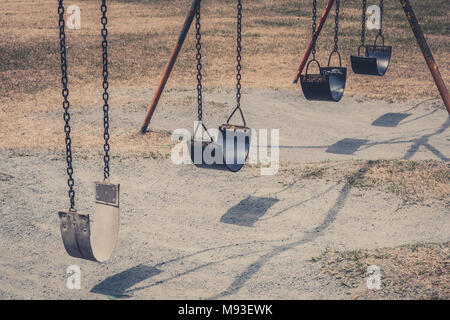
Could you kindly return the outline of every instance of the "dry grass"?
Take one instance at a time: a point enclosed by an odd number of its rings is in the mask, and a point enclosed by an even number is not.
[[[371,250],[337,251],[328,250],[319,257],[311,261],[320,263],[320,272],[318,277],[325,277],[349,289],[348,294],[355,299],[450,299],[450,279],[448,275],[450,271],[450,255],[449,242],[437,244],[422,244],[406,245],[394,248],[383,248]],[[367,273],[367,266],[376,265],[381,269],[381,290],[368,290],[366,285]]]
[[[445,206],[450,207],[450,164],[445,162],[432,160],[422,161],[392,160],[381,160],[379,161],[371,161],[366,172],[357,179],[350,181],[355,187],[361,190],[365,190],[376,187],[381,188],[386,191],[393,194],[402,200],[404,205],[408,205],[420,203],[425,204],[429,204],[433,201],[443,201]],[[359,166],[365,167],[365,162]],[[347,175],[347,178],[351,179],[351,175]]]
[[[58,115],[61,111],[61,94],[56,3],[50,0],[26,1],[1,0],[0,13],[0,116],[0,148],[49,148],[61,145],[61,121],[55,121],[54,117],[42,117],[39,113],[52,112]],[[171,49],[176,40],[190,2],[186,0],[144,1],[111,1],[109,6],[110,52],[110,86],[113,90],[119,88],[147,88],[150,92],[156,86]],[[310,2],[251,0],[245,2],[244,23],[244,65],[243,84],[247,87],[295,89],[291,82],[310,37]],[[395,47],[392,67],[385,78],[350,76],[347,94],[394,101],[410,98],[437,98],[437,92],[400,7],[394,2],[388,2],[385,21],[386,37]],[[75,2],[82,10],[82,30],[67,30],[70,94],[72,110],[99,108],[101,104],[101,58],[98,1],[79,0]],[[235,42],[235,1],[207,0],[203,6],[204,58],[205,88],[234,86]],[[440,0],[432,6],[419,1],[413,1],[444,76],[448,81],[450,65],[442,63],[450,59],[448,30],[450,2]],[[348,67],[350,54],[354,53],[359,41],[359,10],[357,0],[347,0],[344,5],[341,27],[341,50]],[[195,70],[194,37],[191,30],[167,87],[195,87]],[[164,148],[171,143],[167,135],[163,137],[157,134],[140,137],[133,133],[114,131],[113,136],[114,149],[119,150]],[[91,123],[74,129],[75,146],[100,146],[99,129]],[[325,27],[318,46],[320,59],[324,60],[331,48],[332,32],[332,18]],[[112,104],[125,103],[122,97],[112,93]],[[179,102],[184,106],[190,106],[193,102],[189,100]],[[374,37],[374,31],[370,31],[368,38]],[[320,7],[324,6],[325,1],[319,1]],[[138,107],[144,112],[146,105]],[[161,104],[168,98],[163,96]]]
[[[302,166],[284,168],[280,169],[279,173],[282,178],[281,183],[284,187],[305,179],[321,179],[339,181],[344,181],[363,192],[376,188],[394,196],[402,201],[399,209],[404,206],[417,204],[428,205],[438,202],[450,208],[450,164],[442,161],[428,160],[422,161],[400,160],[379,160],[375,161],[355,161],[334,163],[324,162]]]
[[[109,9],[111,76],[113,86],[142,86],[152,88],[156,85],[171,49],[176,40],[190,1],[122,1],[111,2]],[[56,94],[59,87],[58,37],[56,8],[55,1],[43,0],[32,2],[2,0],[0,22],[3,31],[0,37],[0,96],[19,99],[22,94],[33,95],[47,89]],[[244,85],[251,87],[295,88],[291,83],[310,36],[311,21],[310,14],[310,1],[267,1],[251,0],[245,2],[244,23]],[[395,101],[408,98],[437,98],[437,92],[401,8],[395,0],[386,4],[385,31],[387,41],[395,47],[392,67],[385,78],[362,77],[350,76],[348,84],[348,93]],[[203,28],[204,36],[205,86],[234,86],[235,32],[235,1],[208,0],[204,2]],[[67,30],[68,38],[71,87],[97,88],[99,82],[101,57],[99,31],[99,13],[97,1],[85,1],[77,0],[82,12],[82,30]],[[449,1],[439,0],[430,5],[419,1],[412,1],[445,78],[449,80],[449,66],[446,62],[449,58]],[[358,45],[360,28],[359,1],[348,0],[343,3],[341,29],[341,48],[345,63],[349,66],[349,56],[354,53]],[[174,87],[194,85],[194,39],[191,31],[168,85]],[[327,23],[318,45],[320,59],[324,62],[332,46],[332,18]],[[368,31],[368,41],[374,37],[376,31]],[[324,6],[325,1],[319,1],[320,8]]]

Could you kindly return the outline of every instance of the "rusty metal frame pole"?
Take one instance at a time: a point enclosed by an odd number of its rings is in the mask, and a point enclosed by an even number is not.
[[[154,94],[153,98],[147,112],[143,123],[141,129],[141,133],[145,134],[149,125],[150,121],[157,106],[163,91],[168,80],[179,53],[186,38],[188,32],[192,24],[198,4],[200,3],[200,0],[193,0],[192,4],[181,31],[178,40],[173,49],[171,55],[167,64],[164,71],[158,87]]]
[[[408,0],[399,0],[402,6],[416,38],[419,46],[424,56],[426,62],[429,68],[440,94],[450,116],[450,96],[444,81],[432,54],[432,53],[427,43],[419,24],[414,12]]]
[[[323,26],[335,1],[336,0],[329,0],[327,5],[324,11],[318,26],[316,27],[317,40],[319,36]],[[313,39],[311,39],[310,43],[298,69],[296,77],[294,80],[294,83],[297,83],[309,57],[311,53],[313,44]]]

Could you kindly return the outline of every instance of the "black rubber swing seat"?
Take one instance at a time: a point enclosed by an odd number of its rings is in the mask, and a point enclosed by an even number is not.
[[[239,171],[245,164],[249,154],[250,145],[251,137],[251,129],[245,126],[240,126],[226,123],[221,125],[219,129],[220,134],[218,143],[222,148],[224,164],[230,171],[235,172]]]
[[[227,168],[223,165],[222,161],[223,157],[222,146],[210,140],[198,140],[192,139],[187,142],[191,160],[194,165],[200,168],[212,169],[221,170],[227,170]]]
[[[239,126],[228,124],[224,124],[219,127],[219,132],[220,132],[217,143],[211,140],[195,140],[193,139],[188,141],[188,151],[189,149],[191,159],[195,166],[202,168],[221,170],[228,170],[233,172],[237,172],[244,166],[249,154],[251,133],[250,128],[243,126]]]
[[[379,76],[384,76],[389,67],[392,53],[392,46],[385,46],[371,45],[366,47],[366,55],[364,56],[357,55],[357,56],[351,55],[351,63],[354,74],[372,75]]]
[[[321,67],[317,60],[311,60],[307,66],[305,75],[301,75],[300,81],[303,93],[307,100],[320,101],[331,101],[338,102],[343,96],[345,89],[347,73],[347,68],[343,67]],[[308,74],[308,69],[311,62],[316,62],[319,67],[319,74]]]

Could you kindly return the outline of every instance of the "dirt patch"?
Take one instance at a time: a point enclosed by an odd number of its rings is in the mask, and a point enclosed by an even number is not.
[[[106,299],[110,296],[126,299],[199,299],[225,298],[238,299],[349,299],[353,289],[326,278],[317,278],[319,264],[311,264],[310,260],[332,246],[335,251],[382,248],[418,242],[448,243],[449,212],[438,203],[429,207],[419,204],[405,207],[395,213],[398,199],[374,188],[362,192],[345,180],[345,172],[351,169],[352,161],[323,162],[328,168],[321,178],[313,164],[291,164],[294,168],[290,172],[301,178],[290,186],[283,187],[284,167],[277,176],[261,177],[259,168],[246,167],[238,174],[200,169],[190,165],[173,165],[169,159],[155,159],[130,152],[114,154],[111,164],[113,181],[121,184],[121,220],[119,241],[112,258],[106,263],[99,264],[72,258],[65,253],[60,234],[57,212],[68,205],[64,152],[53,153],[48,149],[0,150],[0,211],[2,218],[0,229],[0,255],[9,258],[0,263],[0,299]],[[103,177],[101,151],[92,149],[76,150],[74,161],[75,174],[76,206],[80,212],[93,212],[93,180]],[[75,292],[65,288],[67,266],[80,265],[82,272],[82,289]],[[354,171],[355,178],[363,174],[357,166]]]
[[[351,288],[350,293],[353,299],[441,299],[446,300],[450,298],[450,279],[448,275],[450,271],[450,242],[434,243],[425,244],[421,243],[390,248],[382,248],[371,250],[333,251],[326,251],[319,257],[311,260],[321,265],[319,277],[326,277],[346,288]],[[381,271],[381,290],[367,290],[366,280],[370,275],[367,271],[368,266],[378,266]]]

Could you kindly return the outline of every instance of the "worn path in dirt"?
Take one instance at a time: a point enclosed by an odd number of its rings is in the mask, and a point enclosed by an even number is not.
[[[449,241],[450,219],[448,209],[438,203],[428,206],[417,205],[399,208],[400,200],[377,189],[361,192],[341,177],[309,180],[301,177],[288,185],[289,173],[283,169],[275,176],[260,176],[260,167],[249,167],[236,174],[226,172],[201,170],[189,165],[175,166],[167,159],[142,158],[137,154],[123,154],[112,161],[114,180],[122,183],[120,240],[112,258],[108,263],[98,264],[73,259],[65,254],[59,234],[57,210],[67,207],[65,163],[60,151],[35,149],[31,150],[0,150],[0,298],[104,299],[108,296],[127,298],[166,299],[229,298],[256,299],[347,298],[346,288],[317,278],[317,267],[309,261],[327,248],[340,249],[374,248],[426,241]],[[330,165],[343,169],[351,159],[433,159],[450,161],[450,121],[444,110],[429,102],[393,104],[372,101],[360,103],[349,97],[339,104],[308,103],[296,92],[261,90],[247,90],[243,103],[246,109],[248,123],[254,128],[280,128],[280,159],[282,167],[296,170],[306,163],[330,160]],[[145,110],[141,106],[148,102],[153,92],[141,89],[126,89],[113,91],[113,131],[137,132]],[[166,94],[154,117],[153,128],[157,130],[191,129],[195,111],[193,103],[187,108],[182,102],[194,95],[193,91],[173,90]],[[76,169],[78,210],[89,211],[92,207],[92,181],[101,177],[101,161],[96,150],[76,150]],[[207,125],[212,127],[221,122],[233,105],[233,90],[217,89],[205,95],[205,100],[216,102],[206,110],[205,118]],[[66,267],[78,264],[82,271],[82,290],[71,290],[65,288]],[[91,112],[74,109],[75,123],[94,120]],[[61,120],[59,114],[45,113],[39,116]]]

